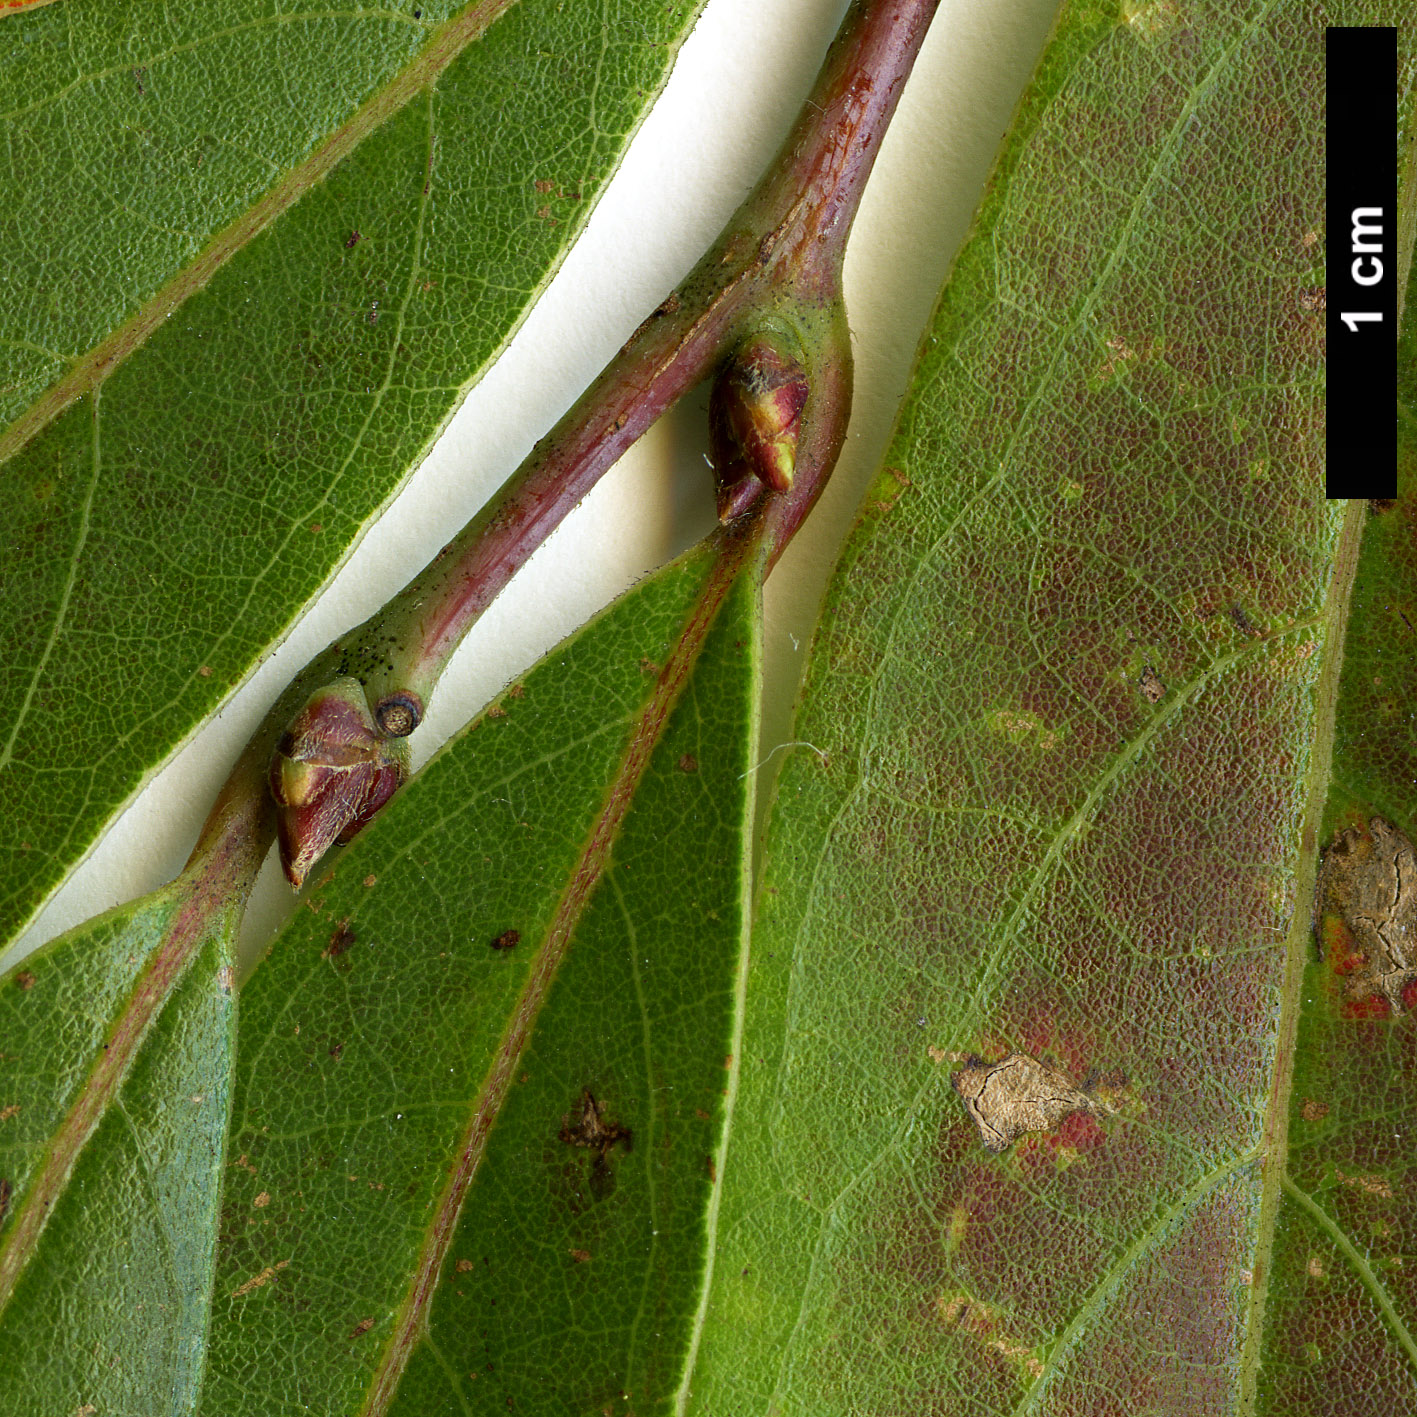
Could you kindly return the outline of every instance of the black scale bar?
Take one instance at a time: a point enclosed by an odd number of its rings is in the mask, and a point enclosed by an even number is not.
[[[1326,496],[1391,498],[1396,496],[1397,218],[1397,30],[1391,27],[1330,27],[1326,33],[1326,266],[1327,405],[1326,420]]]

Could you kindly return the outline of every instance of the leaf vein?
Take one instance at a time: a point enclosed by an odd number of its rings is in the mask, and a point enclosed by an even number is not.
[[[92,412],[92,472],[81,511],[79,526],[67,576],[54,617],[50,633],[38,658],[0,757],[0,771],[13,761],[14,745],[27,718],[36,693],[67,617],[72,596],[78,577],[79,563],[89,534],[92,509],[102,464],[100,433],[99,391],[95,388]]]
[[[1390,1295],[1366,1257],[1332,1216],[1310,1195],[1300,1189],[1286,1173],[1280,1181],[1282,1190],[1321,1227],[1344,1256],[1378,1306],[1409,1363],[1417,1371],[1417,1341],[1402,1319]]]

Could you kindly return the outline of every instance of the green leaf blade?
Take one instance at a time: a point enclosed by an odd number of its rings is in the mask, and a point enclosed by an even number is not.
[[[196,943],[183,976],[139,1042],[111,1094],[94,1100],[98,1074],[148,966],[171,940],[182,913],[182,893],[171,887],[62,937],[1,980],[4,1089],[15,1110],[0,1129],[0,1178],[9,1184],[0,1230],[0,1265],[18,1258],[23,1267],[0,1309],[0,1365],[5,1373],[0,1410],[16,1417],[56,1405],[119,1412],[191,1413],[202,1378],[235,1034],[232,952],[236,921],[233,911],[218,912]],[[34,1233],[34,1188],[50,1182],[57,1158],[64,1171]]]
[[[1329,598],[1340,517],[1322,502],[1321,98],[1297,77],[1320,63],[1323,33],[1293,6],[1078,5],[1066,7],[938,311],[892,451],[833,585],[796,736],[823,752],[796,751],[784,772],[755,928],[741,1095],[725,1177],[720,1253],[690,1412],[1100,1411],[1233,1412],[1239,1400],[1263,1205],[1283,1174],[1265,1155],[1285,980],[1296,863],[1318,735],[1325,624],[1346,612]],[[1055,1071],[1081,1099],[988,1151],[954,1081],[1017,1054]]]
[[[80,1],[11,19],[2,38],[7,51],[0,122],[8,130],[5,189],[11,197],[0,217],[0,245],[24,254],[35,280],[11,283],[0,319],[0,427],[7,425],[201,254],[206,244],[260,202],[409,64],[456,7],[439,0],[401,14],[394,10],[279,14],[245,0],[163,12]]]
[[[1321,900],[1314,906],[1316,943],[1306,963],[1294,1085],[1289,1103],[1289,1144],[1284,1197],[1275,1242],[1257,1412],[1291,1417],[1364,1410],[1404,1412],[1417,1408],[1417,1288],[1405,1244],[1415,1224],[1410,1139],[1417,1126],[1412,1080],[1417,1074],[1417,1035],[1411,1012],[1395,1018],[1386,1000],[1353,998],[1351,974],[1334,968],[1342,954]],[[1334,757],[1320,843],[1327,850],[1344,830],[1365,831],[1378,815],[1409,835],[1417,826],[1417,807],[1407,709],[1417,685],[1411,650],[1417,583],[1412,534],[1416,498],[1411,423],[1414,336],[1409,318],[1399,349],[1398,426],[1398,499],[1369,507],[1346,641]]]
[[[574,1409],[632,1387],[648,1411],[664,1411],[678,1384],[699,1294],[743,933],[744,843],[757,677],[755,598],[733,592],[674,711],[601,880],[558,965],[559,935],[623,796],[622,772],[647,703],[712,570],[700,553],[648,580],[545,662],[403,791],[349,851],[243,992],[244,1049],[236,1083],[235,1121],[205,1410],[226,1413],[324,1408],[370,1412],[546,1404]],[[566,1344],[585,1349],[568,1369],[550,1360]]]
[[[603,26],[600,16],[526,0],[447,67],[417,98],[391,115],[316,187],[228,263],[89,396],[53,422],[5,465],[10,509],[0,563],[0,657],[14,669],[0,689],[0,805],[26,828],[0,846],[0,939],[17,932],[148,776],[247,675],[322,587],[414,465],[545,284],[604,183],[694,16],[690,10],[631,0]]]
[[[118,910],[49,945],[5,975],[0,1001],[4,1011],[4,1084],[7,1095],[0,1108],[8,1112],[6,1129],[0,1133],[0,1176],[6,1184],[7,1205],[0,1215],[0,1239],[12,1230],[18,1208],[17,1199],[26,1191],[49,1139],[79,1093],[95,1055],[101,1050],[115,1013],[119,1012],[177,909],[172,891],[164,891]]]
[[[717,622],[635,800],[599,890],[580,925],[462,1213],[426,1338],[409,1366],[392,1412],[589,1412],[628,1399],[636,1412],[667,1412],[682,1375],[707,1257],[706,1223],[725,1119],[744,909],[746,776],[752,771],[756,676],[752,669],[756,592],[741,581]],[[586,1146],[585,1094],[628,1136]]]

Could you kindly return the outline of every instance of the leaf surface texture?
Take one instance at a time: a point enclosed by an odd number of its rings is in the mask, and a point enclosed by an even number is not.
[[[0,549],[0,721],[0,809],[24,828],[0,842],[0,940],[19,929],[149,773],[241,682],[327,580],[433,439],[548,280],[656,91],[698,7],[633,0],[597,8],[522,0],[401,104],[391,107],[339,163],[240,248],[84,397],[41,425],[3,465],[8,513]],[[18,280],[31,292],[5,308],[23,367],[47,387],[51,368],[30,347],[54,345],[65,361],[114,326],[234,211],[246,210],[366,94],[389,93],[425,32],[410,10],[294,15],[183,12],[173,33],[140,34],[110,6],[66,3],[10,19],[0,39],[18,57],[7,84],[9,160],[26,164]],[[198,228],[170,241],[124,234],[151,226],[164,202],[172,226],[200,213]],[[212,133],[229,92],[252,104]],[[339,52],[338,77],[320,76],[322,45]],[[212,149],[212,166],[182,157],[189,141]],[[40,317],[53,306],[79,313],[62,329]],[[81,298],[111,264],[103,302]],[[45,136],[44,124],[65,122],[69,146]],[[57,213],[52,224],[24,214],[34,202]],[[140,178],[165,161],[166,184]]]
[[[1300,5],[1067,4],[935,315],[895,440],[829,593],[798,724],[778,792],[758,902],[737,1102],[707,1315],[690,1413],[1234,1413],[1273,1385],[1265,1345],[1288,1344],[1295,1316],[1267,1286],[1277,1243],[1293,1284],[1286,1151],[1319,819],[1333,746],[1340,643],[1363,514],[1323,502],[1322,19]],[[1322,1396],[1313,1412],[1413,1411],[1412,1359],[1369,1298],[1329,1316],[1334,1365],[1365,1370],[1349,1354],[1382,1355],[1364,1406]],[[1411,1073],[1389,1058],[1389,1087],[1410,1092]]]
[[[242,994],[242,1030],[205,1412],[592,1410],[629,1392],[635,1411],[666,1411],[679,1382],[703,1285],[708,1207],[717,1173],[745,916],[745,845],[757,695],[756,598],[745,582],[730,593],[665,729],[599,882],[559,956],[564,904],[605,821],[635,722],[706,581],[702,552],[647,581],[541,664],[403,790],[279,939]],[[447,1213],[449,1177],[484,1141],[459,1215]],[[390,1406],[374,1402],[380,1371],[403,1345],[408,1363]],[[403,1336],[408,1302],[432,1267],[436,1286],[411,1339]],[[520,1022],[532,1028],[500,1095],[495,1081]],[[559,957],[547,991],[536,980]]]
[[[0,1315],[0,1412],[18,1417],[46,1411],[191,1412],[203,1372],[236,1022],[232,953],[237,921],[235,911],[218,912],[191,947],[190,962],[141,1039],[113,1089],[100,1099],[83,1136],[75,1139],[72,1116],[90,1093],[147,965],[169,942],[183,905],[183,893],[172,886],[67,933],[0,979],[0,1179],[0,1252],[15,1240],[29,1193],[57,1153],[64,1156],[65,1182],[43,1212],[43,1223]]]

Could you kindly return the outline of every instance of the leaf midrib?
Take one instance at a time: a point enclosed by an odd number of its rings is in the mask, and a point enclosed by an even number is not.
[[[711,627],[739,574],[750,574],[754,538],[738,537],[723,543],[662,669],[657,675],[627,737],[625,749],[538,948],[538,952],[475,1098],[449,1174],[431,1215],[407,1289],[359,1409],[360,1417],[384,1417],[397,1397],[400,1380],[414,1349],[427,1337],[427,1317],[464,1202],[526,1046],[578,924],[596,888],[670,714],[684,689]]]
[[[207,285],[224,264],[323,179],[366,138],[433,81],[498,19],[517,0],[475,0],[434,32],[423,49],[326,138],[314,152],[208,242],[199,253],[146,300],[128,319],[76,360],[71,368],[0,434],[0,464],[9,459],[76,400],[94,389],[125,361],[187,300]]]
[[[1287,1175],[1289,1114],[1299,1022],[1303,1007],[1303,978],[1311,946],[1312,919],[1310,906],[1317,878],[1317,840],[1330,783],[1344,645],[1367,504],[1359,499],[1348,503],[1335,551],[1333,575],[1325,607],[1324,659],[1314,697],[1314,731],[1298,859],[1294,877],[1293,914],[1285,944],[1285,961],[1274,1040],[1274,1059],[1261,1142],[1261,1179],[1255,1249],[1252,1262],[1253,1282],[1240,1368],[1240,1412],[1255,1411],[1265,1326],[1265,1316],[1280,1198]]]

